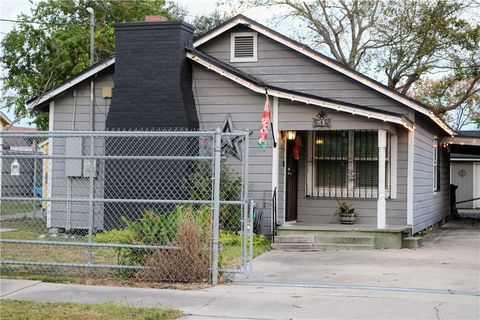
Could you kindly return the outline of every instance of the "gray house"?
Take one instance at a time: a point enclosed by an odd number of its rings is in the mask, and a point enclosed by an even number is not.
[[[358,213],[357,225],[376,230],[395,229],[415,233],[441,221],[449,215],[449,192],[450,174],[449,149],[445,141],[455,135],[454,131],[424,105],[392,89],[244,16],[239,15],[194,40],[192,27],[182,22],[149,22],[121,24],[116,27],[117,50],[115,57],[94,65],[43,96],[31,101],[29,106],[50,112],[50,130],[102,130],[118,126],[166,128],[176,116],[168,113],[173,109],[184,122],[178,124],[186,128],[214,129],[221,126],[229,116],[235,129],[251,129],[250,154],[249,193],[263,213],[262,230],[268,234],[278,224],[283,228],[301,226],[305,228],[338,225],[338,217],[333,215],[340,199],[352,205]],[[269,134],[265,151],[256,146],[266,93],[270,101],[273,129]],[[64,210],[49,207],[49,227],[63,227],[66,223]],[[58,169],[53,171],[59,175],[51,178],[52,196],[65,192],[66,178]],[[82,208],[71,208],[77,211],[70,217],[70,228],[85,228],[87,215]],[[90,102],[89,96],[92,83],[95,89],[94,104]],[[51,153],[65,146],[58,146],[52,141]],[[109,94],[114,86],[113,101]]]

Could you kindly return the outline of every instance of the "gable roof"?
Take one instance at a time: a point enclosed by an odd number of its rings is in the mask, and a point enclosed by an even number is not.
[[[318,106],[338,111],[394,123],[402,125],[410,130],[415,126],[408,118],[403,115],[371,108],[359,105],[322,97],[319,96],[281,88],[271,85],[248,74],[207,54],[192,48],[187,48],[187,57],[192,60],[208,69],[237,83],[248,89],[260,94],[268,94],[276,97]]]
[[[198,47],[225,32],[238,25],[244,25],[251,29],[304,55],[333,69],[338,72],[347,76],[359,82],[384,95],[397,101],[410,108],[427,116],[446,132],[453,136],[456,132],[448,126],[442,119],[437,116],[425,105],[379,82],[324,55],[304,44],[298,42],[259,23],[240,14],[227,21],[202,35],[196,38],[193,44],[194,48]]]
[[[50,100],[59,94],[66,90],[87,79],[110,66],[115,63],[115,57],[111,57],[93,65],[79,73],[66,80],[66,81],[47,92],[42,95],[33,98],[27,101],[26,110],[35,108],[40,109]]]

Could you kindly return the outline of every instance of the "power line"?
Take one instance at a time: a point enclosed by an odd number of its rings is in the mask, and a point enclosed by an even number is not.
[[[28,24],[32,24],[49,25],[68,25],[66,24],[55,23],[47,22],[32,21],[24,20],[20,20],[6,19],[0,18],[0,21],[3,22],[19,23]]]

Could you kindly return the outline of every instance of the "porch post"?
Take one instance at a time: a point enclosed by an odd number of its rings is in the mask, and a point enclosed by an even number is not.
[[[278,208],[278,187],[279,165],[279,145],[278,122],[278,97],[273,97],[273,104],[271,112],[272,114],[272,130],[274,133],[273,138],[276,139],[276,143],[272,143],[272,192],[271,196],[273,200],[273,194],[276,189],[276,199],[275,208],[279,209]],[[274,227],[278,220],[278,209],[276,217],[277,221],[273,221],[274,217],[272,216],[273,226]],[[273,207],[272,209],[272,213],[273,215]]]
[[[385,182],[386,170],[385,166],[386,158],[386,130],[378,130],[378,161],[379,165],[378,170],[378,190],[377,213],[377,228],[382,229],[386,228],[386,211],[385,188]]]

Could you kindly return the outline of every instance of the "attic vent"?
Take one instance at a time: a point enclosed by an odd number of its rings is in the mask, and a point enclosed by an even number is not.
[[[243,32],[239,33],[231,33],[231,53],[230,62],[242,62],[257,61],[257,33],[253,32]]]

